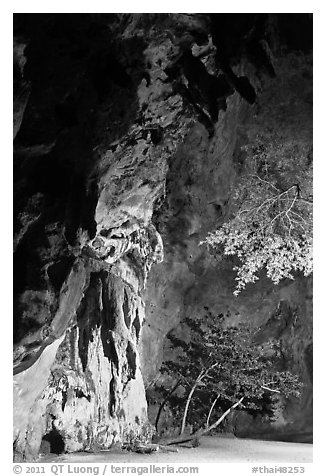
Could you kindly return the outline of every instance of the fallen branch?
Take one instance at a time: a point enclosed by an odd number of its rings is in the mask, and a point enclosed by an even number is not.
[[[163,445],[159,445],[159,450],[163,452],[179,452],[179,449],[178,448],[174,448],[171,446]]]
[[[146,454],[150,454],[159,450],[159,445],[153,444],[137,444],[130,450],[137,453]]]
[[[129,451],[131,451],[142,454],[151,454],[151,453],[160,451],[165,452],[179,452],[178,448],[174,448],[170,446],[158,444],[154,444],[148,443],[149,444],[140,443],[132,446],[130,446]]]
[[[196,437],[194,433],[193,435],[180,435],[179,437],[170,439],[160,440],[162,441],[160,442],[165,444],[162,446],[166,446],[170,447],[170,445],[180,445],[184,443],[190,442],[198,438]]]

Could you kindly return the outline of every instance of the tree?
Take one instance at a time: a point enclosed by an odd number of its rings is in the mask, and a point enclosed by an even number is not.
[[[273,341],[263,345],[253,344],[248,328],[223,327],[221,320],[209,314],[205,322],[187,321],[192,328],[192,339],[188,343],[170,336],[174,344],[178,346],[180,352],[177,360],[165,361],[162,367],[162,372],[168,374],[171,385],[170,397],[173,392],[182,387],[184,391],[183,397],[179,399],[179,404],[183,409],[182,413],[175,407],[176,416],[180,424],[180,435],[184,434],[189,415],[192,425],[196,429],[192,438],[207,433],[219,425],[231,410],[243,404],[247,409],[260,410],[266,400],[276,402],[282,397],[300,396],[301,384],[297,376],[286,370],[278,369],[278,362],[267,353],[273,350]],[[218,410],[224,414],[210,423]]]
[[[201,244],[205,243],[218,255],[234,255],[239,262],[234,266],[237,284],[234,294],[238,295],[247,284],[259,280],[258,272],[265,268],[268,276],[275,285],[285,278],[294,279],[296,272],[301,272],[306,276],[312,272],[312,113],[310,57],[306,56],[291,55],[278,61],[278,73],[282,79],[281,87],[279,82],[268,81],[253,113],[244,127],[249,141],[242,148],[246,159],[238,178],[231,191],[229,219],[216,230],[210,233]]]

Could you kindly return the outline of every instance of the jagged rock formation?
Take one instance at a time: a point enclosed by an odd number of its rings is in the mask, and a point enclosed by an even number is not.
[[[15,15],[14,80],[14,189],[15,193],[14,250],[14,447],[16,459],[32,459],[45,449],[58,452],[110,447],[115,442],[150,437],[144,381],[150,382],[161,364],[164,337],[191,308],[196,312],[218,291],[215,307],[230,301],[230,289],[223,285],[229,275],[214,268],[211,257],[197,244],[199,240],[226,211],[229,191],[243,140],[241,126],[256,97],[260,82],[256,74],[275,74],[265,41],[274,37],[271,32],[278,18],[263,15],[235,16],[168,14],[37,14]],[[265,300],[272,294],[264,319],[255,321],[264,327],[282,292],[265,288]],[[244,299],[242,317],[252,315],[253,302]],[[225,45],[223,57],[217,54],[219,45]],[[238,33],[231,29],[232,22],[239,26]]]

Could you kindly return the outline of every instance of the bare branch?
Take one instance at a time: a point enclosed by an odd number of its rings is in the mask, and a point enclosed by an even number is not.
[[[290,213],[296,216],[300,219],[306,224],[308,224],[306,220],[300,215],[292,210],[291,209]]]
[[[268,391],[278,393],[280,394],[281,393],[280,391],[275,389],[271,389],[270,387],[264,386],[262,384],[261,388]]]
[[[251,176],[258,179],[259,180],[264,183],[265,183],[273,188],[278,192],[280,192],[280,190],[272,183],[264,179],[263,179],[259,176],[255,174],[251,174],[248,176]]]
[[[313,205],[313,201],[303,197],[299,196],[298,199],[298,200],[302,201],[307,204],[312,205]]]
[[[210,408],[207,419],[206,424],[206,429],[209,425],[209,421],[213,410],[216,403],[220,396],[220,395],[219,393],[213,402]]]

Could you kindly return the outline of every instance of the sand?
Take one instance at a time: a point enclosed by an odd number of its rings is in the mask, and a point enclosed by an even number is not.
[[[60,455],[49,455],[43,458],[39,461],[50,463],[107,463],[173,463],[236,463],[240,462],[247,463],[253,462],[296,463],[312,463],[313,453],[312,444],[257,440],[220,437],[203,437],[199,447],[193,448],[179,447],[179,453],[167,453],[157,452],[150,454],[139,454],[130,452],[114,451],[107,450],[96,453],[88,453],[84,452]]]

